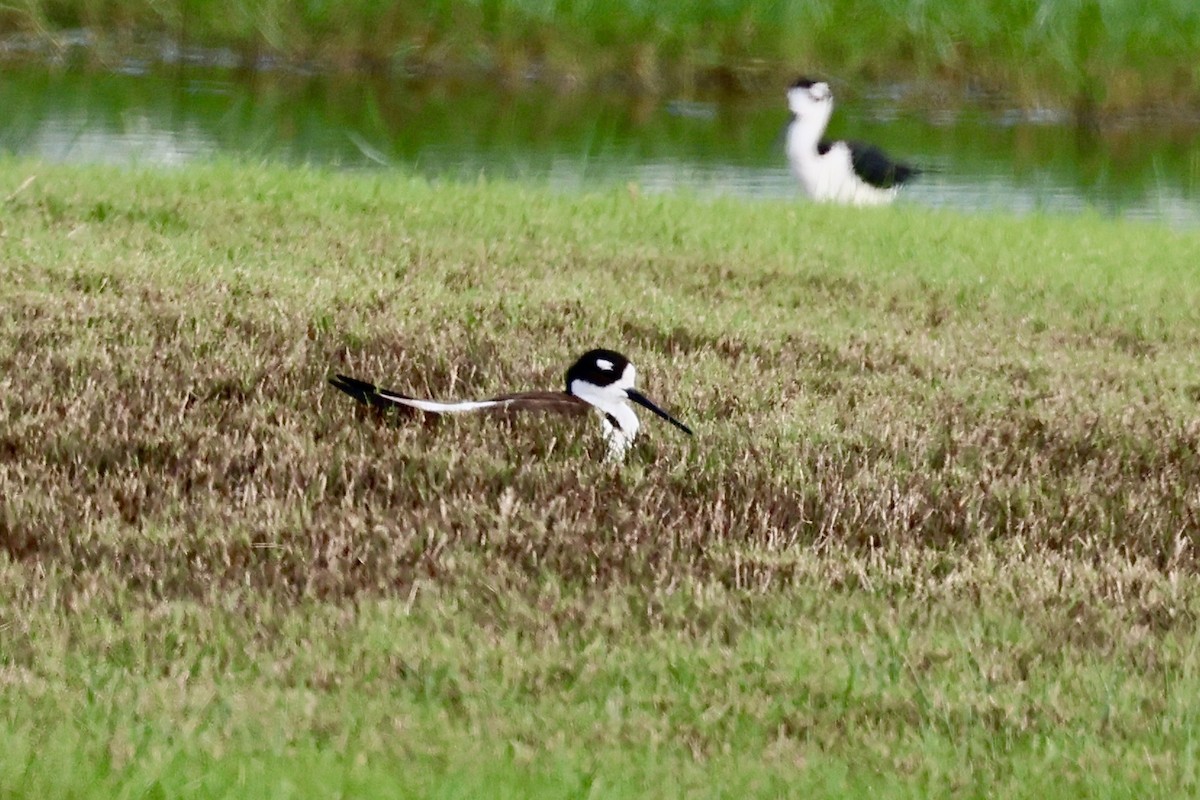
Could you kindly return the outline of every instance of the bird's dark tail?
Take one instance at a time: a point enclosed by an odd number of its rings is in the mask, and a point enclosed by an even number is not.
[[[347,394],[359,402],[380,409],[387,409],[407,406],[396,402],[395,398],[409,399],[405,395],[388,390],[382,390],[372,383],[338,373],[335,377],[329,379],[329,383],[336,388]]]

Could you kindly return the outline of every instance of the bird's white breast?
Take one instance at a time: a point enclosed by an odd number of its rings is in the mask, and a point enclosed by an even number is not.
[[[788,145],[789,164],[794,175],[800,183],[807,196],[816,201],[840,203],[861,206],[887,204],[895,198],[899,187],[883,189],[871,185],[860,179],[853,169],[849,147],[843,142],[836,142],[823,155],[803,140],[798,131],[789,130]],[[793,129],[800,127],[793,124]]]

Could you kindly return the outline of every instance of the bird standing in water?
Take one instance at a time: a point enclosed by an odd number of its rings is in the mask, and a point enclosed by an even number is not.
[[[813,200],[856,205],[880,205],[892,202],[902,185],[921,173],[920,169],[890,160],[878,147],[860,142],[847,140],[828,140],[823,137],[833,111],[833,98],[828,82],[801,77],[793,83],[786,94],[792,117],[786,133],[786,151],[791,169],[807,195]]]

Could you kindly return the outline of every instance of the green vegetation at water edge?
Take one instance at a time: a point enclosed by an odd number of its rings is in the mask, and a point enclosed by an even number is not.
[[[152,173],[65,167],[0,161],[0,785],[14,797],[561,796],[1192,797],[1197,789],[1199,563],[1193,545],[1200,495],[1199,234],[1092,218],[965,216],[910,207],[862,210],[613,192],[568,196],[521,184],[431,182],[399,176],[218,165]],[[642,387],[696,430],[691,439],[651,418],[622,470],[606,465],[596,422],[462,419],[434,427],[372,422],[325,384],[334,370],[376,378],[403,392],[449,398],[558,385],[570,359],[591,346],[618,347],[637,363]]]
[[[1158,109],[1200,104],[1200,6],[1191,0],[1082,0],[1077,2],[872,0],[794,0],[667,4],[634,0],[599,3],[453,0],[434,2],[355,0],[333,3],[244,3],[231,0],[181,0],[177,2],[34,0],[0,10],[0,31],[41,34],[86,27],[100,36],[100,54],[117,55],[132,42],[162,35],[200,46],[231,48],[251,64],[262,54],[338,67],[389,72],[496,73],[518,82],[539,76],[564,85],[613,80],[651,92],[713,82],[729,86],[772,88],[798,71],[819,71],[849,83],[919,82],[995,91],[1032,105],[1053,104],[1090,109]]]

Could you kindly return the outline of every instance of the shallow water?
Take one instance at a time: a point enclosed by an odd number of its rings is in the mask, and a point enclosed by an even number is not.
[[[430,175],[472,178],[480,175],[528,178],[571,191],[608,183],[637,183],[642,191],[684,190],[751,197],[800,197],[782,154],[782,130],[787,118],[782,96],[738,99],[632,99],[625,94],[591,95],[536,89],[508,92],[477,83],[429,82],[373,82],[360,76],[306,76],[276,72],[238,73],[213,67],[156,69],[132,61],[116,72],[6,65],[0,68],[0,151],[64,162],[176,165],[224,156],[368,169],[403,168]],[[830,133],[875,141],[896,157],[936,170],[905,190],[905,202],[963,209],[1070,212],[1089,208],[1104,214],[1191,226],[1200,225],[1200,125],[1131,121],[1089,133],[1058,113],[1025,114],[986,108],[926,109],[908,107],[884,96],[861,95],[838,103]]]

